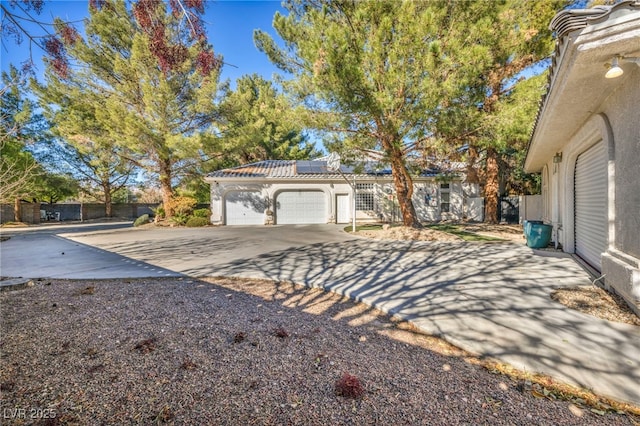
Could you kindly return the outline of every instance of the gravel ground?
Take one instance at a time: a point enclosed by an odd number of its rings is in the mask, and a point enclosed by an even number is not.
[[[419,229],[401,226],[396,226],[386,229],[364,230],[357,231],[357,235],[370,238],[380,239],[403,240],[429,241],[452,242],[460,242],[464,240],[461,237],[445,232],[427,227]],[[518,225],[471,223],[464,223],[450,222],[461,230],[475,233],[480,235],[498,238],[508,241],[518,242],[525,244],[522,227]]]
[[[551,299],[559,302],[568,307],[606,320],[640,326],[640,318],[634,313],[621,296],[594,285],[589,286],[580,286],[560,288],[551,293]]]
[[[391,227],[387,229],[371,230],[361,230],[357,232],[357,235],[370,238],[394,240],[433,241],[448,242],[460,242],[464,240],[456,235],[428,228],[415,229],[410,227],[399,226],[397,227]]]
[[[598,425],[634,424],[634,417],[616,414],[599,415],[563,401],[552,401],[528,390],[522,384],[467,361],[465,353],[438,340],[418,333],[412,326],[365,306],[317,289],[307,289],[286,284],[252,280],[212,279],[208,282],[185,279],[156,280],[92,281],[41,281],[29,288],[1,293],[0,382],[3,424],[195,424],[228,425],[267,424],[336,425],[340,424],[441,425],[477,424]],[[345,372],[357,377],[365,392],[359,399],[337,395],[336,382]]]

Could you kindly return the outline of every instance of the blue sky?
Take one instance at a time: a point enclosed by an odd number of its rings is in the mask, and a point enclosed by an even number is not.
[[[253,29],[261,29],[275,36],[275,31],[272,27],[273,17],[276,11],[285,12],[279,1],[261,1],[207,0],[204,18],[209,38],[217,54],[222,54],[226,63],[236,66],[223,66],[221,80],[229,79],[233,83],[241,75],[256,73],[261,75],[267,79],[271,79],[273,74],[278,72],[277,68],[271,64],[265,55],[257,50],[253,42]],[[80,0],[50,0],[45,2],[45,8],[38,18],[45,22],[52,22],[54,17],[59,17],[66,21],[79,21],[88,15],[88,1]],[[10,39],[4,39],[0,54],[2,70],[7,70],[11,62],[19,68],[21,63],[29,59],[29,41],[25,39],[19,46]],[[44,69],[41,59],[44,53],[33,45],[32,57],[37,67],[37,76],[41,77]],[[75,23],[77,30],[82,30],[82,22]],[[1,0],[3,6],[9,8],[8,0]],[[42,30],[35,28],[33,33],[42,34]]]

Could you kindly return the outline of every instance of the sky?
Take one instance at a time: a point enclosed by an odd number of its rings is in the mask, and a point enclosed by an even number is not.
[[[260,29],[271,34],[277,39],[272,23],[275,12],[286,13],[279,1],[255,0],[251,1],[219,0],[207,0],[204,19],[209,39],[216,53],[223,55],[225,64],[222,70],[221,81],[230,80],[233,88],[236,79],[243,75],[257,73],[269,80],[280,71],[271,64],[266,55],[258,51],[253,42],[253,29]],[[88,0],[47,0],[43,11],[38,18],[45,22],[52,22],[54,17],[59,17],[68,22],[80,21],[88,15]],[[7,71],[11,63],[19,68],[22,63],[30,58],[30,42],[25,39],[20,45],[16,45],[12,39],[4,38],[0,52],[1,69]],[[36,66],[36,76],[41,81],[44,69],[41,59],[44,53],[34,45],[31,50],[31,56]],[[1,0],[3,7],[10,8],[8,0]],[[77,22],[75,26],[81,32],[82,22]],[[35,33],[42,34],[42,29],[34,28]]]

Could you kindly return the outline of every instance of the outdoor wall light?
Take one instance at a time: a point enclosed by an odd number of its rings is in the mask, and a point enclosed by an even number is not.
[[[605,78],[610,79],[616,78],[623,75],[624,71],[619,64],[620,62],[624,63],[626,62],[635,63],[640,66],[640,57],[631,57],[615,56],[612,60],[611,65],[607,64],[608,68],[609,68],[605,75]]]
[[[562,153],[560,152],[561,153],[556,153],[553,158],[553,163],[557,164],[562,162]]]

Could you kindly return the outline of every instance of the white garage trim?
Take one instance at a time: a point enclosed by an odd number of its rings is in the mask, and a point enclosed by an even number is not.
[[[224,195],[225,204],[225,223],[228,225],[264,225],[265,219],[265,211],[267,207],[267,203],[260,191],[229,191]]]
[[[608,225],[607,220],[607,151],[604,141],[600,141],[579,155],[576,161],[574,182],[575,186],[574,211],[575,219],[575,252],[597,270],[601,271],[601,254],[606,251]]]
[[[276,194],[275,204],[276,224],[322,224],[327,223],[326,196],[323,191],[313,190],[286,190]]]

